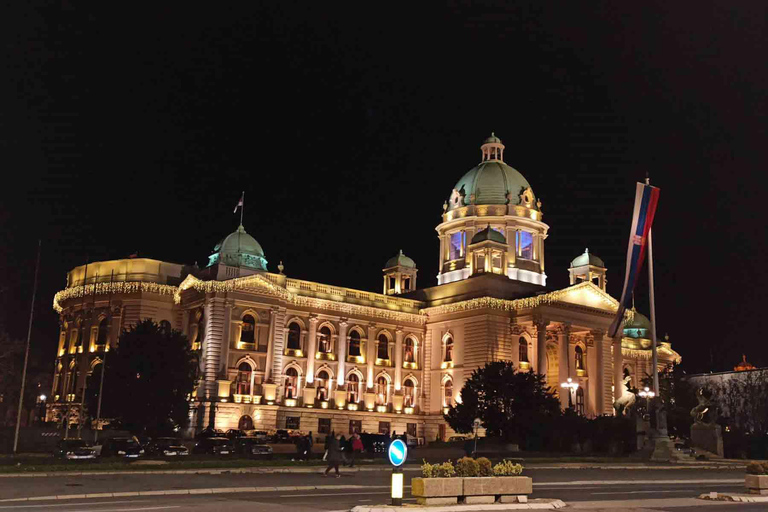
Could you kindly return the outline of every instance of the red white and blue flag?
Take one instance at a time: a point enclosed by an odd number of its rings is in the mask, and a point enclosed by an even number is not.
[[[609,336],[615,336],[622,322],[625,311],[629,308],[632,302],[632,294],[645,258],[648,237],[653,221],[657,205],[660,190],[647,184],[637,183],[634,210],[628,246],[626,270],[624,286],[617,314],[609,329]]]
[[[235,208],[234,209],[233,213],[236,213],[238,208],[242,208],[244,204],[244,190]]]

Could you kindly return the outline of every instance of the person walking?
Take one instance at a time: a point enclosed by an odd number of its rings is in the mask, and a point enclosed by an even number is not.
[[[311,458],[311,454],[313,445],[313,438],[311,430],[306,437],[306,459],[304,460],[308,460]]]
[[[326,446],[328,452],[327,459],[328,466],[323,475],[327,477],[331,469],[335,469],[335,477],[340,478],[339,468],[339,464],[342,460],[342,453],[340,447],[340,436],[337,435],[331,438],[329,442]]]
[[[349,467],[354,467],[355,460],[358,453],[362,453],[363,449],[363,444],[359,435],[356,431],[351,438],[351,451],[350,458]]]

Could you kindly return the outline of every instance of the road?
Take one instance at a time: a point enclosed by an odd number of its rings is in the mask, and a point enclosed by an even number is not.
[[[128,512],[190,510],[202,511],[251,512],[270,511],[289,506],[291,512],[348,510],[355,505],[385,503],[389,501],[389,473],[385,471],[358,473],[346,473],[340,478],[327,478],[319,474],[223,474],[119,475],[0,478],[0,499],[32,497],[79,496],[86,494],[124,493],[120,496],[13,502],[0,502],[0,512],[64,512],[79,511],[102,512]],[[575,508],[586,510],[622,510],[631,505],[633,510],[683,511],[705,506],[707,510],[754,511],[768,509],[766,503],[750,504],[710,503],[691,499],[706,491],[743,492],[743,470],[716,470],[694,469],[671,470],[647,469],[531,469],[524,472],[534,479],[534,497],[559,498]],[[136,492],[175,492],[184,494],[172,495],[135,495]],[[408,471],[405,480],[418,475],[418,471]]]

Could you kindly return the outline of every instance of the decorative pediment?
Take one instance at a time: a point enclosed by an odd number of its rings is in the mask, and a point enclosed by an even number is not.
[[[609,312],[616,312],[619,302],[591,282],[583,282],[562,290],[558,290],[558,295],[555,302],[569,304],[571,304],[603,310]]]

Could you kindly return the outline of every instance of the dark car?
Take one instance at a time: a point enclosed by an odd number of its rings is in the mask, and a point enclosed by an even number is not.
[[[293,442],[292,438],[288,431],[283,429],[277,429],[273,437],[273,442],[278,443],[288,443]]]
[[[189,455],[189,450],[183,445],[179,439],[168,437],[161,437],[153,440],[147,445],[146,450],[147,454],[157,456],[182,456]]]
[[[224,433],[222,430],[209,427],[207,427],[196,435],[196,439],[201,439],[213,437],[223,437]]]
[[[370,453],[385,453],[388,449],[391,439],[387,434],[376,434],[362,433],[360,436],[365,452]]]
[[[250,457],[255,457],[271,459],[273,454],[273,451],[271,447],[255,437],[242,437],[234,440],[234,444],[235,452]]]
[[[138,458],[144,454],[144,450],[135,438],[121,437],[116,437],[105,440],[102,446],[101,455],[103,457],[108,457],[112,456],[128,458]]]
[[[247,433],[243,431],[238,429],[229,429],[224,436],[232,440],[243,437],[247,437]]]
[[[254,431],[252,435],[252,437],[253,437],[263,443],[267,443],[269,439],[269,435],[267,431]]]
[[[73,460],[92,459],[96,458],[96,452],[89,442],[79,439],[62,439],[57,443],[57,447],[54,451],[54,456],[68,460]]]
[[[193,454],[234,455],[234,447],[232,441],[225,437],[207,437],[199,440],[193,449]]]

